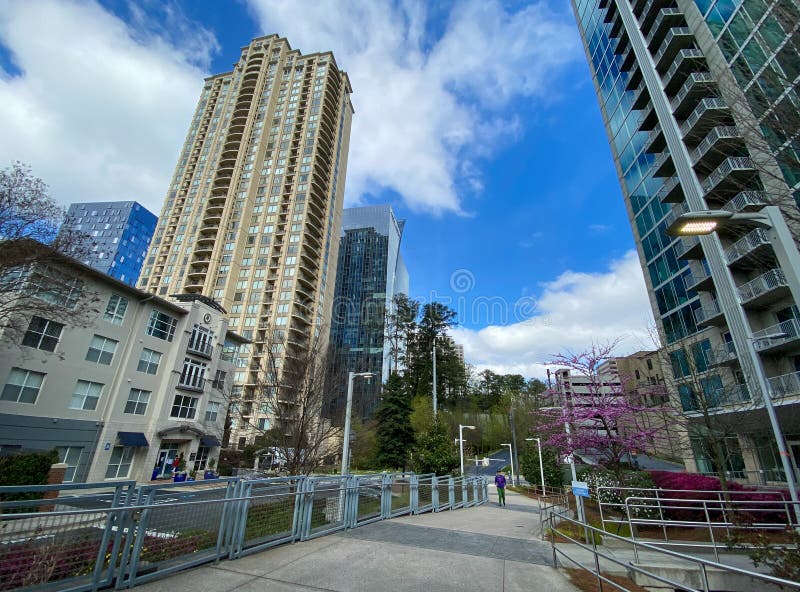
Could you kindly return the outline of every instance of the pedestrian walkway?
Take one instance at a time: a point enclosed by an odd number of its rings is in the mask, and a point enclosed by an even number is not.
[[[551,546],[540,539],[537,501],[509,491],[505,508],[498,507],[496,492],[490,486],[490,502],[477,507],[396,518],[311,540],[278,547],[233,561],[226,561],[198,568],[138,587],[138,591],[202,592],[207,590],[216,592],[269,590],[276,592],[325,591],[487,591],[518,592],[536,590],[559,592],[577,592],[564,575],[553,567]]]

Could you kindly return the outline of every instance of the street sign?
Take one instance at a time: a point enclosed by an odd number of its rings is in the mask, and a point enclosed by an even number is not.
[[[572,464],[573,462],[573,455],[571,454],[569,454],[564,457],[563,464]]]
[[[583,497],[588,498],[590,497],[588,484],[585,482],[576,481],[572,481],[572,488],[573,494],[577,497]]]
[[[482,466],[487,467],[489,466],[489,459],[488,457],[484,457],[482,460]]]

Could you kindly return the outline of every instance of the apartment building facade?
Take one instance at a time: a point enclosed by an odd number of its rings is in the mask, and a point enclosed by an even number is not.
[[[62,228],[86,235],[87,241],[92,241],[81,254],[81,258],[84,263],[104,273],[131,285],[136,286],[157,222],[157,217],[138,202],[132,201],[74,203],[69,206],[66,220]]]
[[[274,415],[262,401],[264,377],[277,384],[292,383],[282,378],[288,360],[311,348],[324,352],[329,336],[352,112],[350,82],[330,52],[307,54],[292,49],[286,39],[273,35],[257,38],[244,48],[233,70],[207,78],[175,170],[139,286],[158,295],[177,293],[203,294],[221,303],[228,312],[229,326],[253,341],[233,379],[240,410],[249,409],[251,414],[233,418],[232,443],[243,445],[270,427]]]
[[[204,470],[209,460],[218,456],[237,351],[245,340],[228,330],[223,308],[206,297],[196,296],[166,299],[146,293],[66,257],[59,264],[37,265],[28,268],[23,290],[47,306],[22,307],[14,312],[14,322],[2,328],[0,363],[0,450],[59,450],[60,460],[68,465],[66,480],[74,483],[122,479],[144,481],[172,475],[174,459],[183,453],[187,470]]]
[[[388,379],[393,365],[392,352],[386,334],[386,316],[397,294],[408,294],[409,277],[400,250],[404,221],[398,221],[389,205],[346,208],[343,212],[331,330],[331,345],[333,349],[333,364],[339,368],[332,374],[336,376],[350,372],[372,372],[376,378],[371,381],[357,381],[354,385],[353,412],[363,419],[371,417],[379,406],[382,383]],[[346,384],[333,385],[332,400],[328,403],[329,411],[341,411],[346,401]]]
[[[796,123],[793,131],[787,127],[793,113],[797,122],[798,6],[791,1],[651,0],[573,0],[573,4],[596,89],[658,328],[670,361],[667,384],[690,423],[692,453],[687,466],[706,473],[721,470],[754,482],[782,483],[786,478],[765,402],[772,404],[794,471],[800,461],[800,284],[796,234],[798,182]],[[669,231],[680,215],[722,211],[730,220],[711,235],[675,238]],[[708,448],[709,432],[725,431],[725,467],[719,467]]]

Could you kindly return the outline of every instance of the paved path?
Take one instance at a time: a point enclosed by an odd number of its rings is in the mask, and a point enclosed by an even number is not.
[[[518,592],[534,590],[558,592],[577,592],[562,573],[553,568],[550,544],[540,541],[538,503],[511,491],[507,495],[507,507],[497,507],[495,490],[490,487],[490,503],[478,507],[405,517],[374,523],[345,532],[275,548],[240,559],[199,568],[138,587],[138,591],[200,592],[255,591],[268,590],[273,592],[328,591],[346,592],[371,591],[473,591]]]

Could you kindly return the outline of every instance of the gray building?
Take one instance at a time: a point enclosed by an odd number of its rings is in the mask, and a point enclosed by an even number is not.
[[[400,250],[404,221],[398,221],[389,205],[380,205],[344,209],[342,219],[342,231],[340,239],[330,342],[334,352],[333,360],[338,370],[334,375],[340,375],[349,372],[373,372],[377,378],[371,382],[359,381],[354,384],[354,410],[363,418],[369,417],[376,409],[380,399],[381,385],[389,376],[393,363],[389,341],[385,338],[386,326],[386,312],[391,308],[394,296],[401,293],[407,294],[409,278]],[[340,387],[328,407],[338,410],[343,404],[346,392]]]
[[[131,285],[135,286],[146,257],[148,248],[157,224],[157,217],[137,202],[133,201],[74,203],[70,205],[64,227],[85,234],[91,242],[86,253],[80,254],[84,263],[104,273]]]
[[[29,267],[22,289],[44,305],[23,306],[0,332],[0,450],[57,450],[68,467],[66,481],[93,482],[111,479],[133,479],[144,481],[173,473],[172,461],[182,452],[189,469],[204,470],[210,458],[216,458],[221,443],[235,360],[242,338],[228,330],[224,310],[210,299],[199,296],[184,296],[167,300],[141,291],[65,256],[61,263]]]
[[[796,2],[749,0],[572,0],[578,20],[662,342],[666,347],[672,378],[668,383],[688,422],[692,450],[689,466],[703,472],[727,471],[733,477],[754,482],[781,483],[787,479],[776,442],[785,441],[795,473],[800,459],[800,281],[795,228],[800,167],[797,162],[798,44],[800,13]],[[728,221],[710,235],[677,238],[671,235],[680,216],[721,211]],[[724,438],[724,467],[720,467],[708,448],[713,434]],[[775,407],[780,436],[775,437],[766,404]]]

